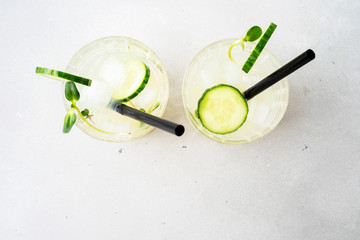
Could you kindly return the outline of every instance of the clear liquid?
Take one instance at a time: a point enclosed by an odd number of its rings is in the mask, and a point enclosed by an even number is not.
[[[96,138],[111,141],[125,141],[145,134],[153,128],[133,119],[121,115],[108,107],[114,91],[128,85],[125,81],[129,79],[127,69],[128,64],[135,60],[140,61],[146,64],[150,70],[150,77],[144,90],[137,96],[126,104],[137,109],[143,109],[148,112],[157,103],[161,104],[151,114],[161,116],[164,112],[168,96],[168,88],[167,77],[162,65],[155,54],[140,43],[132,39],[117,37],[111,37],[98,40],[86,46],[78,51],[72,59],[67,69],[71,73],[92,79],[92,85],[89,87],[77,84],[78,89],[80,93],[80,100],[76,103],[80,110],[89,109],[91,117],[87,120],[97,128],[113,134],[107,134],[99,132],[90,128],[81,120],[77,121],[77,125],[86,133]]]
[[[243,125],[236,131],[232,133],[223,135],[215,134],[210,132],[204,128],[196,117],[194,113],[197,108],[198,101],[206,89],[221,83],[231,85],[237,88],[242,92],[252,86],[277,69],[280,65],[276,59],[270,52],[265,49],[260,55],[252,69],[248,74],[242,71],[241,67],[230,60],[228,56],[228,50],[230,46],[237,39],[230,39],[217,42],[203,49],[194,59],[190,65],[185,76],[183,88],[183,96],[184,104],[188,118],[198,130],[208,137],[220,142],[238,144],[251,142],[265,135],[273,129],[278,124],[286,110],[288,99],[288,87],[287,80],[283,80],[264,91],[252,99],[248,101],[249,110],[247,119]],[[232,55],[239,63],[244,63],[255,45],[253,44],[247,44],[244,52],[239,45],[233,48]]]

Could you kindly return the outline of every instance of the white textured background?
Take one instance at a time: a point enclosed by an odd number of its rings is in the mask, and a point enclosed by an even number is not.
[[[37,239],[122,239],[215,240],[243,239],[270,240],[337,239],[360,240],[360,100],[360,67],[360,5],[358,0],[248,1],[198,1],[194,0],[170,1],[111,0],[95,1],[38,1],[1,0],[0,9],[1,82],[0,167],[0,240]],[[187,121],[183,112],[181,94],[182,79],[187,65],[195,54],[208,44],[221,39],[242,36],[250,26],[258,25],[265,30],[271,21],[279,25],[267,46],[284,64],[310,47],[318,54],[315,60],[289,77],[291,95],[287,113],[277,128],[263,139],[245,146],[229,146],[213,142],[194,130]],[[161,57],[169,76],[171,97],[164,117],[185,124],[186,132],[180,139],[156,129],[143,138],[126,143],[108,143],[92,139],[76,128],[67,135],[62,135],[62,124],[65,113],[60,83],[34,74],[35,66],[44,66],[64,70],[71,56],[81,47],[91,41],[109,35],[129,36],[146,44]]]

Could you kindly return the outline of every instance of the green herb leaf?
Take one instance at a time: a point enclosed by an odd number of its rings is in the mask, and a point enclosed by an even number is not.
[[[64,119],[63,132],[64,133],[69,133],[74,124],[75,124],[76,120],[76,115],[72,108],[66,115]]]
[[[151,113],[159,107],[160,103],[158,101],[154,106],[153,105],[149,111],[149,113]]]
[[[81,112],[82,116],[86,117],[87,116],[89,115],[89,110],[87,108],[82,111]]]
[[[247,33],[245,37],[244,36],[244,41],[247,42],[252,42],[258,39],[262,34],[262,29],[258,26],[254,26],[250,28]]]
[[[70,102],[77,101],[79,100],[80,96],[80,94],[76,87],[75,83],[71,82],[66,82],[65,87],[65,95],[66,99],[70,101]]]
[[[239,65],[241,65],[232,57],[231,52],[233,47],[239,44],[240,44],[243,50],[245,49],[245,47],[244,43],[247,42],[252,42],[256,40],[261,37],[262,33],[262,29],[258,26],[252,26],[247,32],[246,36],[231,44],[228,51],[228,55],[230,59],[230,60]]]
[[[145,123],[141,122],[140,123],[139,127],[141,128],[145,126]],[[139,111],[145,112],[147,111],[143,108],[140,108]]]

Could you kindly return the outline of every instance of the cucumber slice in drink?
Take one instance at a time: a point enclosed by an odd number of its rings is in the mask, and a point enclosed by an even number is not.
[[[270,25],[255,47],[251,54],[243,66],[242,70],[247,73],[248,73],[254,64],[260,54],[268,41],[273,33],[277,26],[276,24],[272,23]]]
[[[126,63],[125,69],[126,73],[126,78],[123,85],[118,89],[114,90],[112,97],[112,101],[117,103],[126,102],[136,97],[145,87],[148,82],[150,75],[150,69],[142,62],[138,60],[132,60]]]
[[[92,80],[74,75],[67,73],[51,69],[39,67],[36,68],[36,73],[41,75],[55,79],[61,81],[70,81],[84,85],[89,86],[91,86]]]
[[[248,106],[246,101],[238,89],[232,86],[224,84],[220,84],[206,90],[201,97],[198,102],[198,111],[197,109],[198,116],[202,124],[205,128],[211,132],[218,134],[227,134],[235,131],[242,126],[245,121],[247,117],[248,111]]]

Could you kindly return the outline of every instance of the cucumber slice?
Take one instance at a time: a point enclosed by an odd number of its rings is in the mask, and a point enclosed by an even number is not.
[[[200,121],[205,128],[211,132],[218,134],[227,134],[235,131],[242,126],[245,121],[247,117],[248,111],[248,106],[246,101],[238,89],[232,86],[224,84],[220,84],[206,90],[201,97],[198,102],[198,107],[197,111]]]
[[[36,73],[41,75],[55,79],[61,81],[70,81],[84,85],[89,86],[91,86],[92,80],[74,75],[67,73],[51,69],[39,67],[36,68]]]
[[[262,37],[259,41],[243,66],[242,70],[247,73],[248,73],[254,64],[260,54],[268,41],[273,33],[277,26],[276,24],[272,23],[270,25]]]
[[[126,73],[126,78],[124,84],[118,89],[114,90],[112,97],[112,101],[117,103],[126,102],[136,97],[145,87],[148,82],[150,75],[150,69],[142,62],[138,60],[132,60],[129,62],[127,62],[125,67]]]

